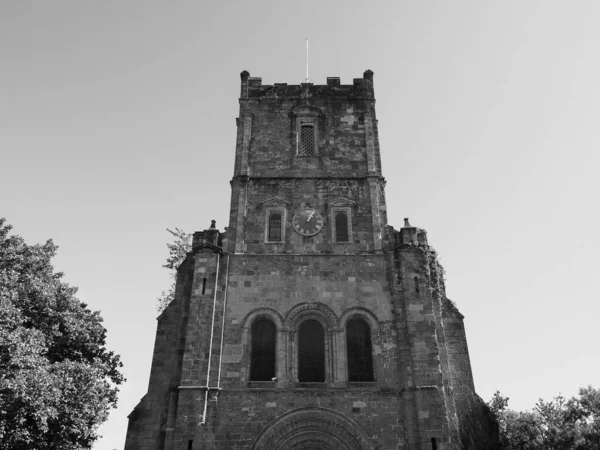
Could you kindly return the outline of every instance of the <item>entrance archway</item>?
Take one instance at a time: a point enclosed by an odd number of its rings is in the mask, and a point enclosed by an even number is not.
[[[372,450],[373,448],[367,435],[357,423],[340,413],[325,408],[313,407],[308,407],[290,411],[276,419],[264,428],[252,447],[253,450]]]

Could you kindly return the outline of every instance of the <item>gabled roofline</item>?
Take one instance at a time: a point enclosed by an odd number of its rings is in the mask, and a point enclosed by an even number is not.
[[[334,206],[345,205],[356,205],[356,202],[352,200],[343,197],[339,197],[331,202],[330,201],[330,205]]]
[[[292,204],[291,203],[287,201],[277,197],[272,197],[270,198],[260,202],[261,205],[269,202],[273,202],[280,203],[288,205]]]

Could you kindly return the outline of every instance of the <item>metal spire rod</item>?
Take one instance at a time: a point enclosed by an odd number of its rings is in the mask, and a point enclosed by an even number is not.
[[[309,75],[308,56],[308,38],[306,38],[306,77],[305,82],[308,83],[309,83]]]

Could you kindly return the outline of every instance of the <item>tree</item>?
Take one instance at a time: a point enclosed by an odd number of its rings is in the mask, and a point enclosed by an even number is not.
[[[502,449],[513,450],[586,450],[600,449],[600,390],[589,387],[580,389],[578,397],[574,397],[568,400],[560,395],[548,402],[541,399],[537,402],[533,411],[518,412],[508,409],[508,398],[496,392],[488,405],[499,424]]]
[[[171,271],[172,283],[168,291],[162,291],[161,295],[157,298],[158,302],[157,309],[161,313],[175,297],[175,293],[177,270],[186,257],[188,252],[191,251],[191,242],[192,234],[186,233],[178,228],[173,231],[167,228],[166,231],[170,233],[174,239],[173,242],[166,244],[169,250],[169,256],[166,262],[163,266]]]
[[[74,449],[89,448],[96,439],[98,426],[107,419],[110,408],[116,407],[118,386],[125,380],[119,370],[122,366],[119,356],[105,348],[106,331],[99,313],[90,311],[75,295],[77,289],[60,280],[63,273],[55,273],[50,260],[56,253],[57,248],[50,239],[43,245],[27,245],[20,236],[8,236],[12,227],[5,224],[5,219],[0,219],[0,449]]]
[[[575,398],[573,408],[580,416],[575,415],[580,424],[580,429],[581,435],[578,450],[589,449],[600,449],[600,389],[595,389],[590,386],[586,388],[580,388],[579,393],[579,399]]]
[[[536,450],[541,448],[540,425],[537,415],[527,412],[518,412],[508,409],[508,397],[504,397],[497,391],[492,399],[488,404],[492,413],[498,422],[500,435],[501,448],[513,450]]]

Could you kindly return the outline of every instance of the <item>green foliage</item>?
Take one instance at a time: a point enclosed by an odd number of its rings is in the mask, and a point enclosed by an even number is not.
[[[156,308],[159,312],[163,311],[175,297],[175,291],[177,271],[178,268],[185,259],[189,251],[191,251],[191,242],[192,234],[189,234],[175,227],[175,231],[168,229],[165,230],[173,236],[173,242],[166,244],[169,250],[169,256],[166,262],[163,266],[171,271],[172,283],[168,291],[162,291],[161,295],[157,298],[158,303]]]
[[[102,319],[98,312],[93,312],[75,297],[76,289],[61,281],[62,274],[54,272],[51,262],[57,248],[50,240],[43,245],[28,246],[20,236],[9,236],[10,227],[0,218],[0,449],[72,449],[89,448],[98,437],[96,431],[99,425],[107,419],[110,408],[116,407],[118,388],[124,379],[118,370],[122,367],[119,357],[105,348],[106,329],[101,325]]]
[[[502,448],[509,450],[587,450],[600,449],[600,390],[589,387],[580,389],[579,396],[567,400],[560,395],[548,402],[540,399],[532,412],[519,412],[508,409],[508,398],[502,396],[497,391],[488,405],[499,423]]]

